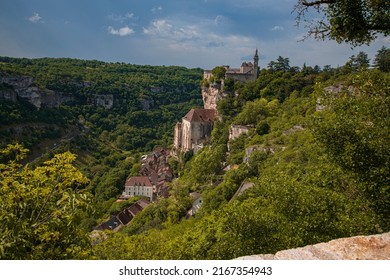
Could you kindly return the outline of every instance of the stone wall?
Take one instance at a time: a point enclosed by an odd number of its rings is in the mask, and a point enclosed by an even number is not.
[[[182,124],[181,122],[177,122],[175,127],[174,136],[174,146],[176,150],[180,150],[182,145]]]
[[[242,83],[246,83],[247,81],[256,80],[257,76],[256,78],[253,73],[226,73],[225,78],[228,79],[232,79],[236,81],[238,81]]]
[[[242,125],[238,125],[232,124],[229,129],[229,140],[234,140],[234,139],[239,137],[242,134],[248,134],[249,130],[253,128],[253,126]]]

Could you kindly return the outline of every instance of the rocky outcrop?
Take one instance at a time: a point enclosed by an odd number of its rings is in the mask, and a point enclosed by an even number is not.
[[[140,101],[141,106],[143,110],[143,111],[147,111],[151,110],[154,105],[154,100],[151,98],[141,98]]]
[[[45,89],[38,87],[34,78],[26,76],[18,76],[0,73],[0,99],[9,100],[15,102],[19,98],[26,100],[39,109],[42,107],[53,108],[57,108],[62,104],[71,101],[76,101],[79,103],[85,104],[85,99],[76,100],[75,96],[70,93],[67,93]],[[111,94],[91,94],[87,99],[86,103],[98,107],[103,107],[106,109],[111,109],[114,105],[114,96]],[[76,83],[75,85],[80,88],[92,86],[90,82],[84,82],[80,83]]]
[[[242,260],[390,260],[390,231],[389,233],[367,236],[359,236],[348,238],[343,238],[330,241],[326,243],[320,243],[315,245],[311,245],[300,248],[280,251],[273,255],[269,254],[247,256],[238,258]]]
[[[45,89],[40,89],[36,84],[34,78],[25,76],[12,76],[4,73],[0,73],[0,83],[5,89],[0,89],[0,98],[13,101],[16,101],[18,97],[26,100],[32,104],[37,108],[45,107],[54,108],[65,102],[73,100],[73,97],[67,94],[63,93],[55,92],[51,90]]]
[[[102,95],[94,94],[88,99],[88,103],[93,105],[97,107],[103,107],[106,109],[110,109],[113,107],[114,103],[114,96],[111,94]]]
[[[221,86],[217,84],[214,84],[207,87],[202,87],[202,96],[204,105],[204,109],[212,109],[216,110],[218,101],[222,99],[223,95],[221,90]]]

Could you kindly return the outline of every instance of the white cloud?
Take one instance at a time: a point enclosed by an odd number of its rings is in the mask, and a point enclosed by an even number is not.
[[[176,50],[208,51],[215,51],[222,48],[225,49],[232,49],[237,52],[245,51],[247,54],[248,50],[252,51],[256,45],[255,39],[250,37],[232,34],[218,34],[210,31],[209,25],[196,24],[188,25],[184,25],[177,21],[161,19],[157,19],[150,23],[149,27],[143,29],[144,34],[150,36],[152,39],[157,38],[161,40],[159,44],[165,44],[168,48]]]
[[[109,34],[115,35],[123,37],[124,36],[128,36],[134,33],[134,30],[131,28],[130,28],[127,26],[117,29],[116,29],[111,26],[109,26],[108,29]]]
[[[215,25],[220,25],[225,19],[225,17],[221,15],[217,15],[214,20]]]
[[[152,13],[156,14],[162,12],[163,9],[162,6],[158,6],[160,7],[153,7],[151,11],[152,11]]]
[[[384,37],[383,40],[384,43],[390,43],[390,37]]]
[[[152,22],[150,27],[146,28],[143,29],[144,33],[144,34],[151,35],[157,35],[163,37],[171,37],[173,34],[173,26],[165,20],[161,19],[158,19]]]
[[[143,29],[144,34],[166,40],[170,41],[172,46],[186,42],[193,42],[198,40],[200,36],[197,26],[189,26],[177,27],[170,22],[166,20],[162,19],[157,20],[153,21],[149,27]],[[188,47],[185,48],[188,49]]]
[[[284,27],[282,26],[276,25],[278,26],[275,26],[270,30],[275,31],[283,31],[284,29]]]
[[[124,15],[120,15],[110,14],[108,17],[109,19],[113,21],[122,23],[128,20],[130,20],[134,18],[134,13],[129,12]]]
[[[37,13],[34,13],[30,18],[29,16],[28,20],[33,23],[37,23],[42,21],[42,17]]]

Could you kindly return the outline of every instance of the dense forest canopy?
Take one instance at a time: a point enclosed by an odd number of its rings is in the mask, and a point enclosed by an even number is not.
[[[183,67],[145,66],[120,63],[111,63],[73,59],[54,59],[50,58],[34,59],[0,57],[0,72],[2,76],[11,75],[15,77],[30,77],[34,78],[32,86],[53,91],[59,96],[66,96],[66,100],[57,108],[44,107],[39,110],[28,102],[19,98],[19,102],[4,100],[0,103],[1,124],[0,129],[0,142],[3,146],[16,141],[21,143],[31,151],[29,160],[48,153],[52,149],[57,152],[68,149],[79,155],[76,163],[91,180],[91,186],[98,200],[106,200],[119,193],[133,163],[137,163],[137,153],[144,151],[149,151],[158,146],[168,146],[172,141],[172,131],[176,122],[192,107],[202,107],[199,85],[202,73],[201,69],[187,69]],[[96,97],[109,96],[113,99],[113,106],[106,108],[95,104]],[[3,82],[0,86],[6,91],[13,90]]]

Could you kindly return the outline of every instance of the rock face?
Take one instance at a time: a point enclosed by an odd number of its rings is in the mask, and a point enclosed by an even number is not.
[[[102,95],[94,94],[88,99],[88,103],[93,105],[97,107],[103,107],[106,109],[110,109],[113,107],[114,103],[114,97],[112,94]]]
[[[86,102],[82,99],[78,100],[71,93],[67,93],[45,89],[38,87],[34,78],[26,76],[14,76],[3,73],[0,73],[0,95],[0,99],[10,100],[11,101],[16,102],[19,97],[29,102],[39,109],[42,107],[51,108],[56,108],[65,102],[74,101],[84,104]],[[111,94],[91,94],[87,100],[87,104],[89,104],[98,107],[103,107],[106,109],[111,109],[114,105],[114,96]],[[92,86],[88,81],[75,85],[81,88]]]
[[[330,241],[326,243],[321,243],[314,245],[310,245],[300,248],[280,251],[273,255],[269,254],[246,256],[237,258],[243,260],[390,260],[390,231],[389,233],[367,236],[359,236],[348,238],[343,238]]]
[[[223,98],[223,95],[221,90],[221,86],[217,84],[213,84],[215,85],[211,85],[208,87],[202,87],[202,96],[204,105],[204,109],[212,109],[216,110],[218,101]]]
[[[6,74],[0,73],[0,84],[7,86],[7,90],[0,90],[0,98],[13,101],[16,101],[18,97],[25,99],[39,109],[43,106],[51,108],[58,107],[61,103],[74,100],[72,97],[63,93],[55,92],[51,90],[41,89],[35,84],[35,80],[31,77],[21,76],[11,76]]]

